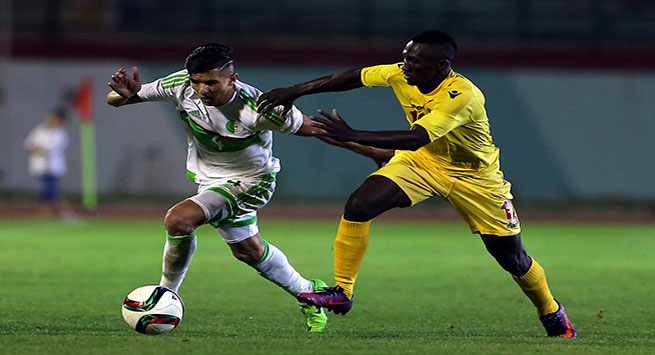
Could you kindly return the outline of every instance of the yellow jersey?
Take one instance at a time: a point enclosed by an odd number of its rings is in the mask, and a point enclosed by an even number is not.
[[[410,125],[419,125],[427,131],[431,142],[414,152],[399,151],[395,154],[415,154],[431,160],[448,170],[456,172],[479,172],[484,169],[495,170],[499,168],[498,158],[499,150],[493,143],[486,111],[484,106],[485,100],[483,93],[469,80],[452,70],[436,89],[427,94],[422,94],[416,86],[409,85],[403,75],[401,63],[382,65],[363,68],[361,72],[361,82],[368,87],[391,87],[403,109]]]

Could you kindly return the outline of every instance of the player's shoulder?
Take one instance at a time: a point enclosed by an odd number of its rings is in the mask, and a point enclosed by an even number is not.
[[[384,70],[387,74],[389,77],[394,76],[398,76],[403,77],[403,72],[402,67],[403,69],[403,63],[401,62],[397,62],[399,63],[387,64],[382,66]]]
[[[474,91],[475,86],[470,80],[463,75],[454,71],[451,71],[447,79],[448,81],[447,86],[453,88],[459,89],[463,91]]]
[[[362,68],[363,71],[370,73],[378,73],[390,77],[394,75],[402,75],[402,61],[397,63],[389,64],[382,64],[370,66]]]
[[[189,79],[189,75],[187,70],[186,69],[182,69],[175,72],[169,74],[161,78],[161,80],[166,82],[175,81],[179,81],[184,80],[188,81]]]
[[[466,98],[471,99],[475,97],[481,93],[475,84],[467,78],[461,74],[453,71],[447,77],[443,91],[448,92],[448,95],[453,96],[461,96],[461,98]]]
[[[255,87],[251,85],[241,81],[236,80],[234,84],[237,95],[241,100],[245,101],[256,100],[262,93],[262,91]]]
[[[186,69],[181,70],[177,71],[165,76],[160,79],[161,84],[161,88],[175,91],[184,89],[189,86],[189,75]]]

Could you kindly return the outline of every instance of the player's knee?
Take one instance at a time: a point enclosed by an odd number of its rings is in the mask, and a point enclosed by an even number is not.
[[[164,221],[166,230],[169,235],[174,236],[181,236],[190,234],[196,227],[188,217],[183,214],[178,212],[174,209],[170,209],[167,213]]]
[[[530,257],[524,252],[508,254],[496,258],[503,269],[515,276],[519,277],[525,274],[529,270],[532,261]]]
[[[355,221],[362,222],[367,221],[376,216],[371,216],[370,207],[370,203],[369,199],[363,197],[356,193],[353,193],[349,198],[346,204],[344,211],[344,218],[351,221]]]

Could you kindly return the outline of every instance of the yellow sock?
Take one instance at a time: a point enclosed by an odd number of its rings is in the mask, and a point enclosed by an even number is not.
[[[347,221],[342,217],[334,244],[334,269],[336,284],[342,287],[346,295],[352,299],[354,284],[363,258],[369,243],[369,231],[371,221],[363,222],[355,222]]]
[[[544,270],[536,260],[532,259],[532,264],[529,270],[523,275],[519,277],[513,276],[514,280],[516,281],[523,291],[531,300],[537,309],[537,313],[541,316],[547,314],[556,312],[559,306],[555,301],[549,289]]]

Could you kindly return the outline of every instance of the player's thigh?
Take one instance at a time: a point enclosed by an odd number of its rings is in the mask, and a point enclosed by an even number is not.
[[[346,209],[380,209],[384,211],[396,207],[407,207],[411,205],[411,201],[404,191],[392,180],[384,176],[375,174],[368,177],[360,187],[352,193],[346,205]]]
[[[259,232],[257,222],[257,211],[268,203],[272,197],[275,189],[275,177],[271,175],[266,175],[261,177],[252,179],[230,180],[226,182],[209,186],[191,199],[198,202],[206,212],[206,223],[211,224],[228,244],[235,244],[253,236]]]
[[[265,175],[257,178],[232,179],[224,181],[219,181],[213,184],[200,187],[198,193],[188,199],[199,205],[206,215],[205,223],[218,223],[227,220],[233,220],[238,217],[255,212],[267,204],[272,197],[275,190],[275,175]]]
[[[521,230],[517,212],[514,208],[510,191],[511,184],[503,179],[502,175],[495,174],[487,176],[477,176],[459,179],[455,184],[447,197],[448,202],[453,206],[467,223],[473,233],[479,233],[483,235],[510,236],[519,234]]]
[[[439,196],[446,196],[452,185],[449,178],[437,170],[432,170],[416,161],[402,156],[398,157],[394,157],[388,164],[374,172],[371,176],[379,175],[385,177],[393,182],[409,199],[412,205],[416,204],[436,195]]]

